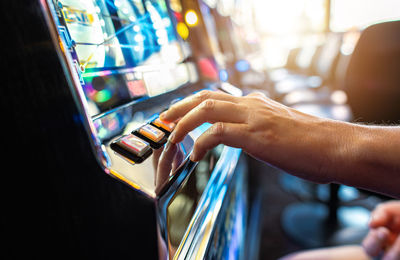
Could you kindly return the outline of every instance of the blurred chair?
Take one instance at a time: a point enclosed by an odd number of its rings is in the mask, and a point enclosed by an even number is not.
[[[285,65],[281,68],[274,69],[269,71],[269,77],[272,82],[275,83],[285,78],[289,75],[294,73],[298,73],[301,69],[298,64],[297,61],[298,56],[300,55],[302,51],[302,47],[297,47],[289,50],[289,52],[287,56]]]
[[[294,48],[290,50],[286,60],[286,63],[284,67],[269,71],[269,77],[271,82],[274,86],[279,82],[285,80],[294,80],[298,78],[306,79],[308,77],[316,74],[316,65],[319,57],[323,48],[322,41],[322,35],[318,34],[314,35],[309,35],[305,36],[304,43],[301,47]]]
[[[277,101],[281,101],[284,96],[296,90],[303,89],[313,88],[315,89],[330,83],[336,63],[340,53],[340,48],[342,41],[342,33],[332,33],[326,34],[326,38],[322,46],[316,49],[313,59],[310,64],[309,75],[295,74],[277,81],[274,88]]]
[[[335,63],[332,67],[332,74],[331,79],[323,84],[317,88],[303,88],[294,90],[286,94],[281,98],[280,102],[288,106],[295,106],[299,104],[321,104],[325,103],[330,104],[343,104],[347,103],[347,96],[344,90],[344,81],[346,70],[348,66],[349,61],[351,57],[351,53],[342,53],[342,51],[337,55],[339,56],[335,59]]]
[[[303,102],[292,106],[301,111],[319,116],[348,121],[371,123],[391,123],[400,122],[400,20],[372,25],[363,31],[348,62],[342,83],[343,89],[348,95],[348,106],[343,111],[342,118],[338,118],[333,112],[339,105],[328,102]],[[386,198],[375,194],[336,184],[323,185],[311,185],[309,192],[315,195],[307,202],[289,205],[282,214],[282,226],[287,235],[305,247],[311,248],[316,247],[341,245],[361,242],[367,231],[367,225],[369,210]],[[351,199],[346,200],[340,197],[341,188],[348,188],[357,194]],[[329,194],[327,200],[323,201],[314,190],[319,187],[325,187],[325,194]]]
[[[343,104],[347,102],[347,97],[344,91],[344,80],[350,58],[361,32],[356,29],[352,29],[343,33],[341,43],[334,59],[329,59],[324,63],[330,63],[330,69],[326,79],[321,85],[316,88],[299,88],[285,94],[280,100],[284,105],[293,106],[297,104],[311,103],[316,104],[326,103]]]
[[[360,38],[348,67],[346,77],[344,89],[348,97],[348,102],[352,110],[354,120],[358,122],[374,123],[378,124],[395,123],[400,123],[400,113],[400,21],[387,22],[371,26],[364,31]]]

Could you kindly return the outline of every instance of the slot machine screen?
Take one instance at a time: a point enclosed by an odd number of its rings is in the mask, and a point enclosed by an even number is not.
[[[167,4],[164,0],[48,0],[53,6],[59,35],[65,52],[69,52],[71,56],[88,104],[90,116],[94,116],[114,108],[138,99],[158,95],[175,89],[190,81],[190,76],[194,72],[183,61],[187,55],[175,32],[173,21],[169,15]]]

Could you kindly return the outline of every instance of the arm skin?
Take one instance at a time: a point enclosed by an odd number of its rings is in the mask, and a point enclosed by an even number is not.
[[[173,105],[166,111],[160,115],[161,119],[170,122],[178,122],[169,139],[173,144],[181,141],[187,133],[203,123],[208,122],[214,124],[198,138],[195,144],[191,159],[198,162],[208,150],[221,143],[229,146],[241,148],[253,157],[275,166],[301,178],[320,183],[328,183],[333,182],[366,189],[400,198],[400,127],[382,127],[361,125],[315,117],[285,106],[268,98],[260,93],[254,93],[244,97],[235,97],[220,92],[202,91]]]

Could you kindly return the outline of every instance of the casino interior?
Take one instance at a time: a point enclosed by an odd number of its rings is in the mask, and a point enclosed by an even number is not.
[[[177,124],[160,120],[159,114],[184,98],[205,89],[240,97],[257,91],[278,102],[308,114],[336,120],[366,124],[397,124],[400,120],[400,24],[400,2],[396,0],[71,0],[27,0],[23,1],[1,1],[0,8],[4,38],[2,42],[3,83],[2,96],[5,162],[2,207],[2,259],[276,259],[300,250],[346,245],[360,245],[367,232],[371,212],[378,204],[393,199],[386,195],[336,183],[320,184],[299,178],[254,158],[238,148],[220,145],[209,151],[201,161],[195,162],[189,158],[196,141],[212,124],[207,122],[192,131],[178,144],[168,144],[168,138]]]

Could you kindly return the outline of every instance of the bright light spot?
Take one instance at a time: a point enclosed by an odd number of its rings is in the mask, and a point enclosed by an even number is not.
[[[167,35],[166,30],[161,29],[157,29],[159,30],[156,30],[156,36],[160,38],[162,37],[166,37]]]
[[[223,69],[222,68],[219,72],[219,76],[221,81],[225,82],[228,81],[229,75],[227,71]]]
[[[108,101],[112,96],[112,95],[111,91],[107,89],[102,89],[104,90],[98,91],[95,95],[95,101],[100,103]]]
[[[136,32],[139,32],[140,30],[140,26],[136,25],[132,27],[134,28],[132,29]]]
[[[166,44],[166,41],[163,39],[157,39],[157,43],[160,45],[162,45]]]
[[[188,38],[189,34],[189,30],[185,23],[179,22],[177,25],[177,30],[178,34],[182,37],[182,39],[186,40]]]
[[[185,15],[185,20],[187,24],[191,27],[193,27],[197,25],[198,23],[198,17],[195,11],[191,10],[188,10]]]
[[[134,40],[137,42],[141,42],[144,41],[144,36],[142,34],[138,34],[134,36]]]
[[[332,114],[333,118],[337,120],[348,121],[350,116],[350,113],[348,107],[344,105],[337,105],[332,108]]]
[[[244,60],[240,60],[236,62],[235,66],[237,71],[241,72],[245,72],[249,70],[250,69],[250,65],[248,61]]]
[[[169,27],[171,24],[171,22],[169,18],[163,18],[162,23],[163,21],[164,27]]]
[[[175,12],[179,12],[178,13],[182,12],[182,7],[179,1],[180,0],[170,0],[170,5],[171,9]]]
[[[332,93],[331,98],[332,102],[334,102],[336,104],[345,104],[347,101],[347,96],[345,92],[340,90],[337,90]]]

